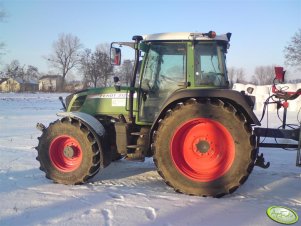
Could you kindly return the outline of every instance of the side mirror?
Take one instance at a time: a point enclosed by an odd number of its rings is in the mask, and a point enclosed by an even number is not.
[[[121,63],[121,49],[119,48],[111,47],[110,52],[111,64],[114,65],[120,65]]]
[[[284,76],[286,71],[283,70],[283,67],[275,67],[275,80],[276,78],[279,82],[283,83],[281,82],[284,82]]]

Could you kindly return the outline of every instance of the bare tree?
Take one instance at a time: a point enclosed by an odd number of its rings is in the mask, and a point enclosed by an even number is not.
[[[6,11],[5,13],[4,7],[3,9],[0,5],[0,22],[2,22],[5,20],[3,19],[7,17]],[[5,54],[5,44],[4,42],[0,42],[0,57]]]
[[[40,76],[40,74],[37,67],[30,65],[28,65],[25,73],[25,81],[29,81],[27,82],[33,81],[37,81]]]
[[[20,79],[25,82],[36,81],[37,81],[40,76],[40,74],[37,67],[35,67],[31,65],[25,66],[27,65],[21,65],[19,61],[18,60],[14,60],[10,62],[12,63],[6,65],[4,73],[7,77],[15,79]]]
[[[230,87],[232,87],[234,83],[244,83],[248,82],[246,80],[246,74],[244,69],[243,68],[239,68],[232,67],[228,68],[228,74],[227,72],[229,83],[230,83]]]
[[[100,43],[102,44],[98,44],[96,48],[96,50],[100,51],[101,52],[106,53],[109,57],[110,55],[110,44],[108,43]]]
[[[127,86],[129,86],[131,82],[131,80],[133,69],[133,62],[130,60],[124,60],[122,65],[121,66],[119,72],[118,70],[118,75],[121,81],[121,83],[123,83]]]
[[[229,67],[227,70],[227,71],[228,78],[229,82],[231,88],[235,82],[235,68],[233,67]]]
[[[245,76],[246,78],[245,70],[242,68],[238,68],[236,71],[236,82],[241,83],[246,83],[246,79]]]
[[[290,66],[297,67],[297,69],[301,70],[301,29],[299,29],[299,31],[295,33],[295,34],[291,39],[290,43],[285,47],[284,51],[285,55],[285,59],[286,59],[285,63]]]
[[[101,63],[101,65],[100,70],[102,75],[101,77],[102,85],[106,87],[108,86],[108,83],[109,79],[112,75],[113,70],[113,66],[111,65],[110,56],[110,44],[106,43],[101,43],[103,44],[99,44],[96,48],[95,54]]]
[[[24,66],[21,66],[19,61],[17,60],[12,60],[11,63],[6,65],[5,69],[5,73],[7,77],[15,79],[20,78],[22,78],[24,73],[23,74],[24,70]]]
[[[72,34],[66,34],[62,33],[64,34],[60,34],[58,40],[53,43],[53,54],[49,55],[47,59],[52,67],[59,71],[59,72],[62,77],[62,83],[60,89],[62,90],[64,87],[65,83],[65,79],[68,74],[68,72],[80,64],[80,57],[79,52],[82,47],[80,40],[77,36],[73,36]]]
[[[102,84],[106,87],[108,82],[109,77],[110,77],[113,70],[113,66],[111,64],[110,60],[110,56],[106,53],[99,50],[96,50],[95,55],[99,62],[99,67],[100,71],[99,72],[101,75],[102,80]]]
[[[255,68],[254,74],[252,77],[252,82],[257,85],[268,85],[272,84],[275,77],[274,70],[274,66],[260,66]]]
[[[84,76],[84,82],[85,84],[90,83],[92,83],[94,87],[101,86],[107,87],[109,77],[113,71],[113,67],[110,63],[110,58],[108,54],[101,49],[97,48],[93,54],[90,49],[86,49],[82,55],[81,60],[81,71],[83,72]]]
[[[88,87],[90,83],[92,83],[91,79],[90,78],[90,74],[92,73],[91,68],[91,57],[92,53],[91,49],[84,49],[84,50],[81,55],[80,65],[80,69],[79,69],[83,75],[83,79],[84,87]]]

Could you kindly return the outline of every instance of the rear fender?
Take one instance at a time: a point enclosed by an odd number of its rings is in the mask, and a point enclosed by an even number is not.
[[[190,98],[216,98],[220,99],[225,102],[232,104],[235,108],[244,114],[247,120],[250,125],[261,125],[258,119],[254,113],[253,108],[255,103],[253,98],[240,92],[232,90],[226,89],[183,89],[177,91],[170,96],[165,102],[160,113],[158,115],[153,124],[151,128],[151,134],[158,126],[158,121],[163,118],[166,112],[170,109],[174,107],[177,103],[182,102]]]

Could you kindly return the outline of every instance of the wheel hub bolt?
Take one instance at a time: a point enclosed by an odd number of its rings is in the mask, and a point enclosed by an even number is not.
[[[210,148],[210,144],[206,141],[204,140],[199,141],[196,145],[197,151],[203,154],[208,152]]]
[[[66,148],[65,146],[63,153],[64,151],[64,155],[68,158],[72,158],[74,155],[74,151],[72,147],[68,146]]]

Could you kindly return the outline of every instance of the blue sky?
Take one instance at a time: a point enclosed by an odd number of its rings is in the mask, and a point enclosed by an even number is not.
[[[301,26],[301,0],[246,0],[242,1],[234,0],[142,0],[20,0],[0,0],[0,4],[8,14],[4,23],[0,23],[0,40],[6,43],[7,53],[1,59],[0,69],[12,60],[17,59],[22,64],[37,66],[41,72],[49,72],[47,62],[41,57],[51,53],[52,44],[58,37],[59,33],[71,33],[79,37],[84,47],[94,49],[98,44],[116,41],[130,41],[133,35],[166,32],[186,31],[191,32],[206,32],[212,29],[218,33],[232,32],[231,46],[228,55],[228,67],[244,68],[250,77],[256,66],[279,65],[284,65],[283,49]]]

